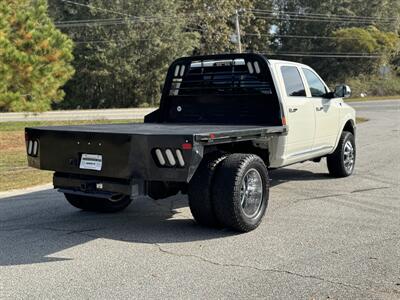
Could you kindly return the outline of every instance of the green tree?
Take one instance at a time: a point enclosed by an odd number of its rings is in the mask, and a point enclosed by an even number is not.
[[[65,93],[60,88],[72,75],[74,71],[70,63],[73,58],[72,53],[73,43],[68,37],[57,30],[47,14],[47,4],[45,0],[30,1],[26,0],[3,0],[0,5],[0,111],[39,111],[48,110],[53,102],[61,101]]]
[[[258,18],[255,14],[259,11],[273,10],[273,1],[269,0],[253,0],[249,3],[251,4],[251,10],[243,13],[248,14],[246,22],[243,27],[243,38],[242,40],[245,46],[245,50],[251,52],[266,53],[270,51],[271,45],[271,27],[273,24],[270,19],[264,18]]]
[[[237,45],[230,40],[235,32],[234,17],[236,9],[240,10],[240,21],[244,51],[265,51],[269,46],[269,24],[267,20],[254,18],[253,9],[271,9],[271,0],[245,0],[223,1],[197,0],[192,1],[176,0],[157,0],[113,1],[99,0],[69,1],[49,0],[51,15],[60,29],[75,41],[74,55],[75,59],[73,63],[77,74],[65,85],[66,98],[56,107],[67,108],[130,107],[157,104],[167,68],[173,59],[183,55],[237,52]]]
[[[243,51],[265,51],[269,46],[269,22],[264,19],[257,19],[254,15],[254,9],[271,9],[273,2],[266,0],[242,0],[224,1],[202,0],[194,0],[192,1],[183,1],[182,6],[182,10],[188,18],[188,27],[192,30],[199,32],[201,39],[199,47],[195,51],[196,54],[211,54],[237,52],[237,39],[234,37],[236,33],[235,26],[235,19],[236,11],[238,11],[242,37]]]
[[[299,61],[312,66],[326,79],[331,80],[336,80],[339,73],[344,74],[340,70],[343,64],[355,64],[359,65],[363,64],[367,66],[373,63],[370,58],[348,58],[318,57],[313,55],[318,53],[322,53],[326,55],[340,53],[339,49],[336,44],[340,39],[333,36],[333,32],[345,28],[355,27],[366,28],[369,26],[375,26],[379,31],[396,32],[399,28],[400,0],[372,0],[368,1],[360,0],[340,0],[336,1],[326,0],[275,0],[275,7],[281,12],[275,20],[277,27],[277,32],[278,36],[283,36],[274,40],[274,45],[275,51],[283,53],[299,53],[299,56],[290,57],[291,60]],[[356,38],[352,37],[348,42],[355,41]],[[288,59],[284,55],[283,58]]]
[[[60,107],[96,108],[103,107],[130,107],[152,105],[156,105],[160,97],[160,93],[167,69],[172,60],[181,56],[190,55],[199,42],[199,35],[186,29],[186,18],[181,17],[178,11],[180,7],[179,2],[174,0],[151,0],[121,1],[91,0],[85,2],[80,6],[67,1],[61,3],[57,0],[52,0],[52,7],[56,7],[53,17],[57,20],[63,31],[73,38],[76,44],[74,52],[76,74],[65,87],[67,95]]]
[[[356,27],[341,29],[333,32],[333,36],[335,39],[335,49],[340,52],[345,53],[365,53],[371,56],[379,56],[375,59],[371,59],[367,65],[363,60],[349,61],[342,62],[340,68],[338,68],[339,74],[337,74],[339,78],[352,77],[362,74],[377,74],[378,69],[383,66],[388,66],[395,56],[399,53],[400,47],[400,40],[398,35],[392,32],[382,32],[372,25],[367,28],[354,28]]]

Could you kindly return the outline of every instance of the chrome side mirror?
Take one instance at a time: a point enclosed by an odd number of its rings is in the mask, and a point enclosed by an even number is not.
[[[349,98],[351,95],[351,88],[347,85],[342,84],[344,85],[339,85],[335,87],[335,89],[334,94],[336,98]]]

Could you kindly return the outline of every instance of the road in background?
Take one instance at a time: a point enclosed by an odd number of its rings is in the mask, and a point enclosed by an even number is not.
[[[81,110],[59,111],[52,111],[40,113],[0,113],[0,122],[6,122],[13,121],[17,122],[22,121],[52,121],[87,120],[102,120],[100,119],[115,120],[142,119],[146,115],[154,111],[156,108],[130,108],[128,109],[107,109]]]
[[[362,116],[362,112],[367,111],[371,112],[373,111],[377,112],[377,111],[381,112],[390,111],[399,111],[400,107],[400,100],[378,100],[376,101],[352,102],[347,103],[355,108],[360,114],[358,115]]]
[[[0,113],[0,122],[15,121],[57,121],[80,120],[97,120],[102,119],[115,120],[138,119],[142,119],[146,115],[157,109],[155,108],[129,108],[127,109],[116,109],[82,110],[60,111],[53,111],[41,113]],[[398,109],[400,102],[399,100],[380,100],[378,101],[350,102],[349,104],[357,109],[367,110],[371,110],[380,109],[378,110]]]
[[[386,101],[359,108],[358,115],[369,118],[368,122],[360,124],[357,129],[357,162],[354,176],[343,179],[334,179],[328,176],[325,160],[320,163],[307,162],[271,172],[272,185],[268,210],[265,219],[258,229],[245,235],[226,230],[208,229],[195,224],[187,207],[187,197],[179,196],[159,201],[142,198],[133,203],[126,211],[115,214],[99,214],[79,211],[68,205],[61,194],[52,190],[42,191],[0,199],[0,299],[17,298],[109,299],[113,298],[180,299],[196,298],[211,299],[277,298],[284,299],[400,299],[400,154],[400,129],[399,106],[386,108]]]

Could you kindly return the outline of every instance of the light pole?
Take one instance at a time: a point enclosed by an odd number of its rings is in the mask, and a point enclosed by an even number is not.
[[[238,52],[241,53],[242,53],[241,36],[240,26],[239,17],[239,12],[240,11],[236,10],[235,18],[236,36],[238,48]]]

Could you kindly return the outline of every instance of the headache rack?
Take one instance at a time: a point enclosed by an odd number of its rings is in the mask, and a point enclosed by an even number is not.
[[[161,100],[158,122],[175,123],[193,123],[251,125],[282,125],[281,118],[281,109],[269,67],[266,58],[257,54],[247,53],[249,54],[234,54],[203,56],[182,58],[175,61],[169,68]]]
[[[247,61],[242,58],[231,58],[233,59],[213,60],[201,60],[193,61],[189,64],[176,64],[171,86],[169,90],[169,96],[207,95],[250,95],[256,95],[263,94],[268,95],[272,94],[271,83],[267,78],[265,72],[261,72],[260,64],[257,60],[251,61]]]

